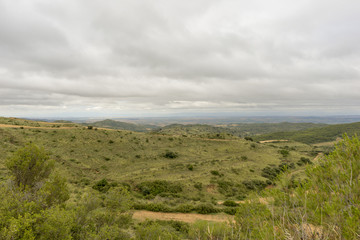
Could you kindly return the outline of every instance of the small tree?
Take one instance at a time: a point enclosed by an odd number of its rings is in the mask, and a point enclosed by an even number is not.
[[[30,188],[34,188],[36,184],[40,182],[49,176],[54,167],[54,162],[50,160],[44,149],[38,147],[34,144],[29,144],[23,148],[19,149],[6,163],[7,168],[11,171],[16,185],[22,189]]]

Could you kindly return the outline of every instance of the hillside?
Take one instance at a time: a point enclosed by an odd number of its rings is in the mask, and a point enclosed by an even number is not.
[[[318,143],[335,141],[337,138],[342,137],[343,134],[346,133],[350,136],[357,134],[358,136],[360,133],[360,121],[355,123],[330,125],[325,127],[319,128],[315,128],[304,130],[293,132],[279,132],[267,134],[257,136],[253,136],[254,140],[259,141],[273,139],[282,139],[291,140],[308,144],[313,144]]]
[[[90,123],[85,123],[82,125],[89,125],[97,127],[115,129],[126,130],[138,132],[145,132],[155,128],[157,128],[157,126],[151,125],[145,125],[135,124],[124,122],[117,121],[113,120],[108,119],[104,120]]]
[[[4,162],[15,150],[29,142],[33,142],[49,151],[51,158],[56,160],[59,171],[65,176],[75,189],[89,188],[102,178],[110,182],[130,184],[134,189],[137,184],[148,181],[161,180],[179,183],[186,190],[181,195],[195,199],[209,199],[213,198],[222,199],[229,197],[235,198],[242,198],[252,189],[257,188],[253,184],[263,187],[267,179],[262,176],[262,169],[269,166],[274,167],[282,163],[294,164],[302,157],[311,158],[313,149],[308,146],[295,143],[285,143],[269,146],[265,144],[259,144],[235,138],[231,139],[213,139],[179,136],[173,136],[151,133],[140,133],[120,130],[90,129],[76,125],[70,128],[56,128],[40,127],[34,128],[14,127],[10,124],[11,128],[0,128],[1,153],[0,162],[1,179],[6,177]],[[290,153],[287,157],[281,154],[281,149],[288,149]],[[195,182],[202,188],[195,187]],[[251,182],[244,185],[245,180]]]
[[[229,137],[229,135],[240,137],[250,136],[254,135],[270,133],[282,131],[296,131],[308,129],[313,128],[320,128],[328,125],[326,124],[304,123],[295,123],[284,122],[280,123],[235,123],[219,125],[213,126],[214,125],[198,124],[173,124],[162,127],[154,131],[165,134],[174,135],[187,135],[192,136],[207,137],[212,136],[216,137],[216,134],[222,134],[224,135],[219,137]]]

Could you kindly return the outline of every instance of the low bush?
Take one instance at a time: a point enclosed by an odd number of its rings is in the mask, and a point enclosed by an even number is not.
[[[215,170],[211,170],[210,173],[215,176],[222,176],[222,175],[219,171]]]
[[[200,191],[202,190],[202,183],[198,182],[199,183],[196,183],[195,182],[194,187]]]
[[[173,159],[178,157],[178,153],[171,151],[166,151],[163,155],[163,157],[170,159]]]
[[[300,166],[308,164],[312,164],[311,160],[309,158],[301,157],[300,159],[296,164]]]
[[[194,209],[195,209],[193,205],[189,204],[183,204],[179,205],[174,208],[174,212],[188,213],[194,211]]]
[[[103,179],[94,184],[92,188],[99,191],[100,192],[104,193],[108,191],[110,189],[110,185],[106,179]]]
[[[284,158],[288,156],[290,153],[288,150],[284,149],[278,151]]]
[[[223,202],[223,205],[229,207],[237,207],[238,205],[239,204],[231,200],[227,200]]]
[[[258,191],[262,190],[267,186],[272,183],[270,182],[268,182],[260,180],[247,180],[242,182],[245,187],[249,190],[253,190]]]
[[[200,204],[196,206],[194,210],[198,213],[203,214],[208,214],[215,213],[219,212],[219,210],[215,208],[212,204],[208,203],[202,203],[204,204]]]
[[[135,203],[133,206],[135,210],[146,210],[156,212],[172,212],[172,209],[168,206],[161,203]]]
[[[227,214],[230,215],[235,215],[237,211],[237,208],[235,207],[226,207],[228,208],[224,208],[222,211]]]

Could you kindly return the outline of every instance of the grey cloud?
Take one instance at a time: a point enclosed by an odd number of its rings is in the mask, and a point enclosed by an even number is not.
[[[359,20],[360,2],[353,0],[340,1],[332,0],[289,2],[284,0],[268,1],[210,1],[200,0],[189,3],[173,0],[145,1],[102,1],[38,0],[22,1],[0,0],[0,105],[9,110],[6,106],[15,106],[35,109],[40,106],[49,106],[51,114],[57,107],[63,111],[101,112],[142,110],[201,109],[230,109],[235,111],[252,108],[260,111],[270,109],[318,109],[337,106],[349,109],[349,114],[354,111],[353,106],[360,103],[360,59],[359,50],[360,30],[356,24]]]

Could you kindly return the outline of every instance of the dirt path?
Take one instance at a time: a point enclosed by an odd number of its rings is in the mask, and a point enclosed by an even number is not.
[[[186,222],[188,223],[192,223],[198,220],[201,220],[217,222],[223,222],[234,221],[234,217],[232,216],[223,214],[207,215],[191,213],[172,213],[154,212],[142,210],[137,210],[139,211],[135,211],[132,218],[141,221],[145,221],[146,219],[155,220],[165,220],[169,221],[170,220]]]
[[[280,142],[286,142],[290,140],[265,140],[263,141],[259,141],[259,143],[265,143]]]
[[[32,126],[18,125],[1,124],[0,123],[0,128],[16,128],[33,129],[55,129],[53,130],[60,129],[72,129],[77,127],[36,127]]]

